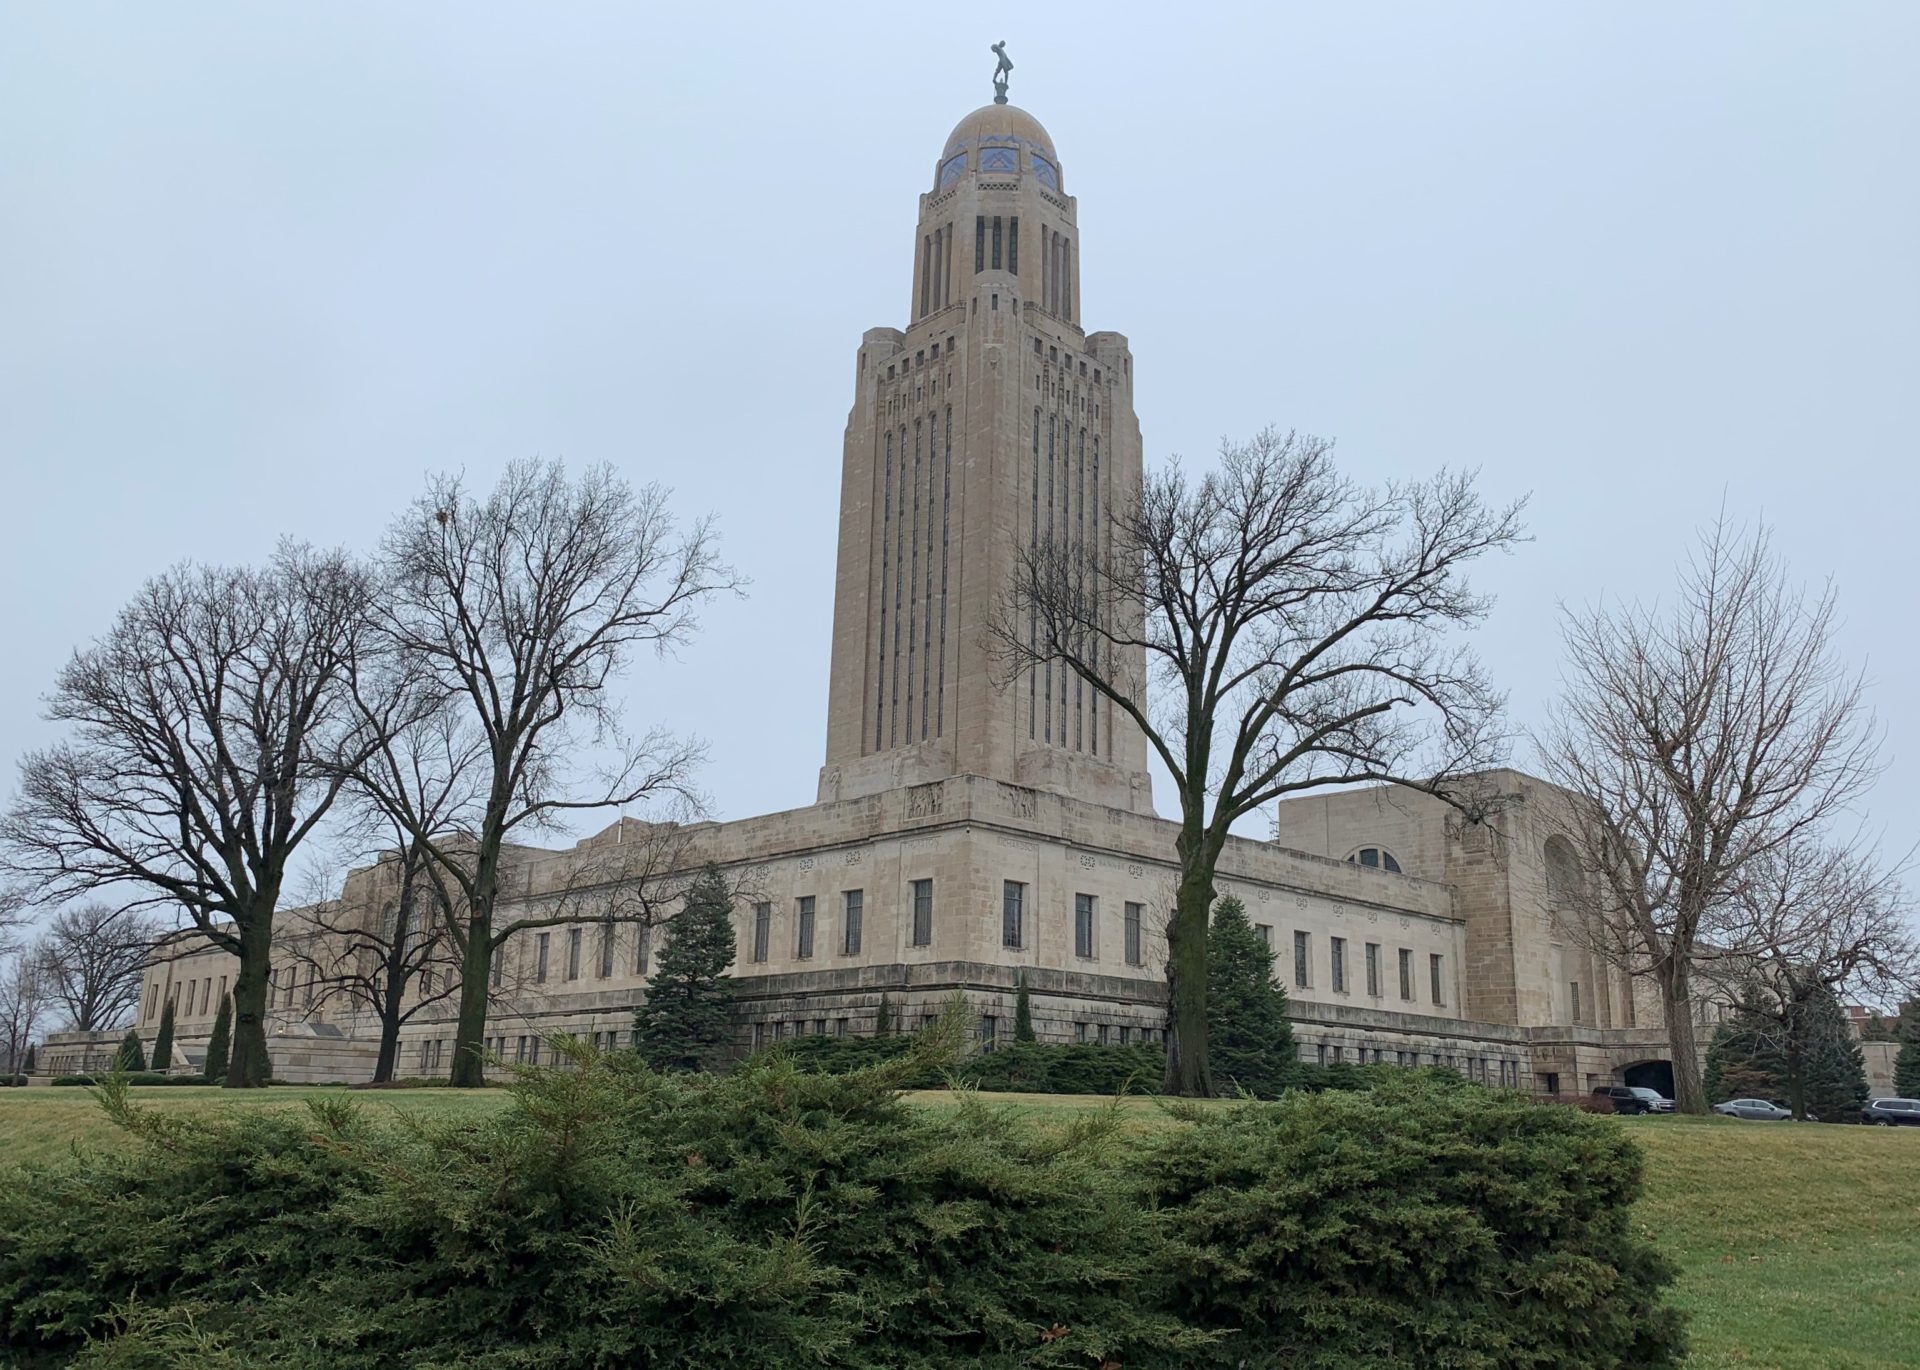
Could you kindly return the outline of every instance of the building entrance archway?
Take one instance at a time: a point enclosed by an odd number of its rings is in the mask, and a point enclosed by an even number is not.
[[[1626,1066],[1622,1072],[1623,1082],[1630,1087],[1643,1087],[1652,1089],[1669,1099],[1674,1098],[1674,1083],[1672,1062],[1667,1060],[1650,1060]]]

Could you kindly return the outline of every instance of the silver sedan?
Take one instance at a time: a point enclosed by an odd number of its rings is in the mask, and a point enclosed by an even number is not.
[[[1791,1119],[1792,1112],[1763,1099],[1744,1098],[1731,1100],[1714,1105],[1712,1111],[1721,1115],[1751,1120],[1781,1121]]]

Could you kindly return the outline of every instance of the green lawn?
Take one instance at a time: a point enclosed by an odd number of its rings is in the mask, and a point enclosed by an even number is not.
[[[1720,1119],[1619,1119],[1647,1151],[1649,1191],[1635,1217],[1683,1270],[1674,1298],[1690,1315],[1694,1368],[1767,1367],[1771,1370],[1869,1370],[1920,1365],[1920,1131],[1738,1122]],[[86,1089],[0,1090],[0,1163],[54,1160],[74,1146],[120,1146]],[[156,1108],[297,1107],[312,1095],[339,1096],[338,1089],[277,1088],[241,1099],[212,1088],[137,1089],[135,1100]],[[454,1116],[498,1108],[510,1098],[505,1092],[432,1089],[354,1093],[367,1108]],[[1057,1109],[1102,1106],[1101,1099],[1026,1095],[984,1096],[1022,1108]],[[1159,1125],[1162,1115],[1151,1100],[1134,1099],[1122,1106],[1142,1131]],[[911,1097],[930,1106],[949,1106],[953,1096],[929,1091]]]

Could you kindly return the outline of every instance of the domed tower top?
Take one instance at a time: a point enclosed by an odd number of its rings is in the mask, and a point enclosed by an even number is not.
[[[1036,148],[1051,157],[1053,146],[1049,135],[1037,119],[1024,109],[1004,103],[994,103],[982,107],[965,116],[954,128],[947,141],[943,158],[986,141],[1008,141]]]

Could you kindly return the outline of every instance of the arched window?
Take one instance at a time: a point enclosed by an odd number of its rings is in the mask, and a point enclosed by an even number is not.
[[[1583,884],[1579,858],[1571,842],[1564,835],[1556,834],[1547,839],[1542,852],[1549,907],[1560,908],[1568,906],[1579,892]]]
[[[1347,862],[1373,868],[1381,869],[1394,873],[1402,873],[1401,865],[1393,855],[1384,848],[1375,846],[1365,846],[1357,849],[1346,858]]]

